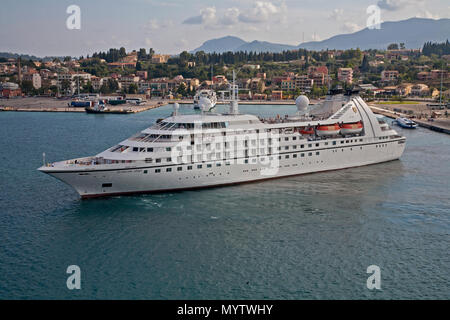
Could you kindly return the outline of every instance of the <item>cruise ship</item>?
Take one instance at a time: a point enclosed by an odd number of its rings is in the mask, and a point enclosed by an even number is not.
[[[330,95],[318,105],[310,105],[307,96],[299,96],[296,101],[297,113],[290,115],[265,119],[252,115],[240,113],[236,94],[233,90],[229,111],[221,114],[210,112],[204,106],[201,114],[187,115],[179,114],[179,106],[175,103],[172,115],[97,155],[46,164],[38,169],[70,185],[84,198],[171,191],[223,186],[285,177],[310,173],[369,165],[399,159],[404,151],[406,139],[400,135],[384,121],[375,115],[361,97],[354,93]]]

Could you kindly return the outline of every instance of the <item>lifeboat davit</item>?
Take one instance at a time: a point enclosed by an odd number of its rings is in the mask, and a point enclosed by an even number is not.
[[[334,124],[332,125],[321,125],[316,128],[317,135],[322,136],[332,136],[337,135],[339,134],[341,129],[339,125],[338,124]]]
[[[356,134],[361,133],[362,129],[363,131],[363,126],[361,122],[356,122],[358,123],[352,123],[342,124],[341,127],[341,132],[343,135],[352,134]]]

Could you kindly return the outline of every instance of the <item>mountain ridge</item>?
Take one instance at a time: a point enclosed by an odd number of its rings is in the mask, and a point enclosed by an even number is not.
[[[414,18],[410,18],[405,20],[382,22],[380,29],[372,29],[365,28],[353,33],[336,35],[321,41],[313,41],[302,43],[297,46],[256,40],[248,42],[236,36],[229,36],[209,40],[203,43],[203,45],[191,51],[193,53],[200,51],[207,53],[221,53],[229,51],[266,52],[279,52],[298,49],[318,50],[333,49],[342,50],[354,48],[359,48],[363,50],[370,49],[386,49],[390,43],[399,43],[403,42],[407,48],[416,49],[421,48],[425,42],[445,42],[450,36],[450,19],[446,18],[440,19]]]

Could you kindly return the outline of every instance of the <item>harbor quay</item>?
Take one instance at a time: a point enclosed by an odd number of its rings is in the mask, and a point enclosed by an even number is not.
[[[76,107],[70,106],[71,99],[60,99],[48,97],[16,97],[18,98],[6,99],[0,99],[0,111],[34,112],[85,112],[85,107]],[[131,113],[137,113],[152,109],[165,105],[165,101],[154,100],[150,100],[137,105],[129,103],[115,106],[108,105],[108,109],[112,111],[128,110]]]

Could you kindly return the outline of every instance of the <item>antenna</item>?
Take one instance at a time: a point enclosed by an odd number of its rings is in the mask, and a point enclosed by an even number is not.
[[[444,66],[442,62],[441,75],[440,91],[440,97],[439,104],[441,109],[442,107],[442,98],[443,82],[443,78],[444,70],[443,68]]]

